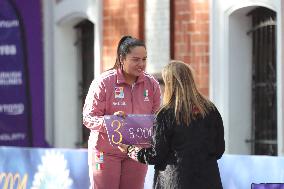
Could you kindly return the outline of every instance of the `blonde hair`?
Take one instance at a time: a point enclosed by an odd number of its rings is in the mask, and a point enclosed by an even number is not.
[[[179,124],[183,123],[188,126],[192,120],[196,118],[196,115],[200,115],[203,117],[214,107],[213,103],[212,103],[199,92],[196,86],[193,75],[192,71],[189,65],[181,61],[173,60],[168,64],[164,67],[162,71],[162,75],[165,85],[165,89],[163,99],[163,105],[159,112],[164,109],[174,109],[175,121]]]

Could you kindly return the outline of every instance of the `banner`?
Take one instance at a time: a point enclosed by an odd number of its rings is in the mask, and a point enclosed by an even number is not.
[[[145,144],[149,144],[152,138],[153,131],[152,130],[154,118],[154,115],[129,114],[124,118],[114,115],[110,115],[104,116],[106,128],[107,130],[108,136],[110,143],[114,146],[118,145],[119,143],[128,144],[138,144],[142,145]]]
[[[278,183],[279,184],[273,183],[264,183],[262,184],[252,184],[252,185],[251,189],[284,189],[284,184]]]
[[[3,189],[75,189],[89,189],[90,184],[88,172],[88,165],[87,150],[83,149],[72,150],[70,149],[59,149],[49,148],[50,149],[33,148],[0,147],[0,188]]]
[[[0,145],[11,146],[45,146],[44,133],[44,120],[43,87],[42,42],[40,5],[40,1],[0,0]]]
[[[36,148],[0,147],[0,189],[8,189],[12,188],[17,189],[55,189],[59,188],[70,189],[89,189],[90,184],[88,172],[88,158],[86,149],[76,149]],[[229,155],[225,154],[218,162],[222,183],[224,189],[283,189],[284,177],[284,157],[239,155]],[[145,178],[144,189],[151,189],[152,187],[154,176],[154,166],[148,166],[148,171]]]

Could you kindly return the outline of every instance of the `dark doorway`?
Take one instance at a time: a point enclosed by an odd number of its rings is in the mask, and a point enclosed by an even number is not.
[[[250,35],[252,35],[253,42],[252,87],[252,150],[252,154],[259,155],[270,155],[277,156],[277,117],[276,74],[276,13],[269,9],[262,7],[257,7],[248,14],[252,19],[252,30],[248,31]]]
[[[82,62],[82,70],[80,76],[82,73],[82,77],[80,82],[79,83],[80,87],[79,96],[80,100],[82,103],[81,110],[82,110],[86,96],[88,92],[89,87],[94,77],[94,24],[88,20],[84,20],[75,26],[75,27],[77,34],[76,46],[77,46],[79,53],[80,62]],[[86,126],[81,125],[79,126],[82,126],[82,142],[77,146],[82,147],[87,147],[87,143],[90,130],[85,127]]]

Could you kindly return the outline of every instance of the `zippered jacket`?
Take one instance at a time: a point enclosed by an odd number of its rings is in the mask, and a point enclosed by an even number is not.
[[[91,83],[88,94],[86,98],[85,103],[83,109],[83,124],[92,131],[98,131],[106,134],[106,130],[104,126],[104,115],[111,115],[117,111],[123,111],[127,114],[153,114],[157,111],[160,106],[161,98],[161,93],[159,84],[157,80],[152,76],[144,72],[139,76],[137,80],[132,86],[126,83],[122,71],[119,69],[113,69],[103,73]]]

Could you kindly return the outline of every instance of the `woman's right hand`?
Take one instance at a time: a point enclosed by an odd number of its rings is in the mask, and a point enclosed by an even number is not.
[[[124,153],[125,153],[129,152],[127,150],[129,146],[129,145],[124,144],[120,143],[118,145],[119,150]]]
[[[125,119],[127,115],[126,114],[124,111],[116,111],[118,112],[114,112],[113,116],[114,115],[124,118],[122,119]]]

